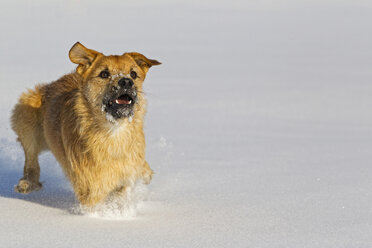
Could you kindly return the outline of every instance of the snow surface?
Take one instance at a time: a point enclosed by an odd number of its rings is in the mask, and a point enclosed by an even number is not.
[[[5,0],[0,3],[0,86],[2,96],[0,100],[0,205],[0,247],[308,247],[363,248],[372,247],[372,116],[372,69],[372,3],[366,0],[282,1],[267,0],[237,1],[118,1],[17,1]],[[71,188],[52,155],[47,152],[40,157],[42,190],[25,196],[13,192],[13,187],[22,175],[23,153],[9,126],[10,112],[21,92],[40,82],[49,82],[73,70],[74,66],[68,59],[68,51],[76,41],[110,55],[135,50],[164,63],[151,69],[145,82],[149,105],[146,120],[147,159],[156,173],[147,190],[140,188],[126,202],[131,218],[122,218],[109,208],[110,220],[80,213]],[[133,212],[139,197],[146,197]]]

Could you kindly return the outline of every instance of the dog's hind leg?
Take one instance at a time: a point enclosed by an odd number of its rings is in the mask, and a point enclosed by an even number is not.
[[[26,150],[24,147],[25,155],[24,176],[20,179],[18,185],[15,186],[15,190],[16,192],[25,194],[29,193],[33,191],[36,191],[41,189],[42,185],[39,181],[40,175],[40,169],[38,161],[38,153],[35,151]]]
[[[19,102],[14,108],[11,121],[12,121],[12,127],[18,136],[18,140],[21,144],[24,150],[25,155],[24,174],[15,187],[15,191],[17,192],[26,194],[32,191],[39,190],[42,186],[39,181],[40,175],[40,169],[38,161],[38,155],[42,150],[46,149],[46,145],[43,133],[41,109],[41,99],[40,88],[36,88],[36,91],[30,91],[22,95]]]

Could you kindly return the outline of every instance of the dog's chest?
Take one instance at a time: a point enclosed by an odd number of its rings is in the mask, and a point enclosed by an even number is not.
[[[104,156],[106,160],[118,160],[122,161],[127,160],[133,160],[133,159],[139,151],[142,143],[139,139],[138,141],[136,134],[133,129],[126,125],[121,126],[110,129],[108,133],[99,135],[101,137],[95,142],[97,145],[95,149],[95,154],[102,154],[99,156]]]

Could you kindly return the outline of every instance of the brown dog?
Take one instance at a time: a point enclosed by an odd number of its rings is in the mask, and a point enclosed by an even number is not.
[[[11,120],[13,129],[17,134],[25,153],[24,175],[15,188],[15,192],[26,193],[40,189],[42,185],[39,181],[40,169],[38,162],[39,153],[49,148],[63,168],[73,187],[77,198],[84,206],[93,206],[115,192],[124,192],[125,187],[133,185],[135,181],[142,179],[145,183],[149,183],[153,173],[145,159],[145,142],[143,130],[143,122],[146,104],[142,89],[142,84],[149,68],[154,65],[160,65],[158,61],[149,59],[138,53],[125,53],[120,56],[106,56],[101,53],[87,48],[78,42],[71,48],[69,54],[70,60],[78,65],[75,73],[67,74],[56,81],[45,85],[39,85],[34,89],[22,94],[13,111]]]

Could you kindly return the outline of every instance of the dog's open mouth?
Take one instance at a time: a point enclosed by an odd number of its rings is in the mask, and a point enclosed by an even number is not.
[[[116,100],[115,98],[115,103],[119,105],[128,105],[132,104],[133,100],[131,96],[127,94],[122,94],[124,95],[120,95]]]
[[[103,99],[102,106],[102,111],[106,112],[106,117],[111,121],[112,118],[116,120],[122,118],[128,118],[134,115],[134,106],[137,100],[136,95],[136,89],[132,88],[133,89],[122,89],[112,88],[115,90],[110,90],[106,92]]]

